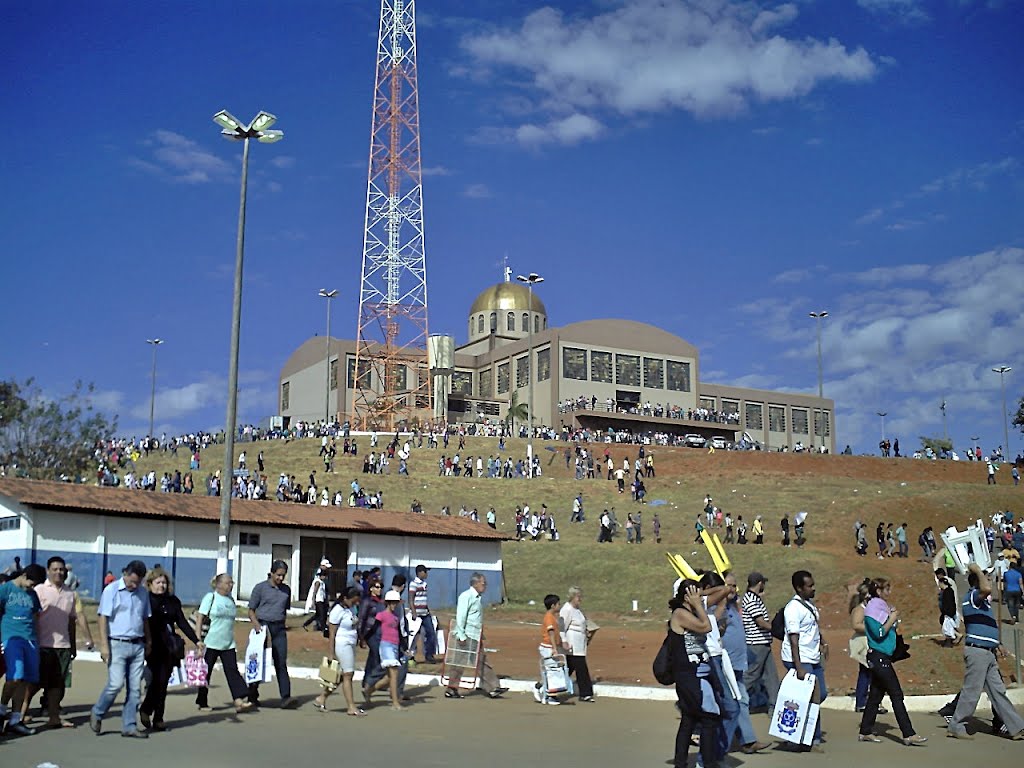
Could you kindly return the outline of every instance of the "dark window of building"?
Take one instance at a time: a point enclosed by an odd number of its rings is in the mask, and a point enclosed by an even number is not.
[[[716,401],[714,397],[701,396],[699,402],[699,407],[704,409],[711,410],[716,410]]]
[[[727,414],[738,414],[739,410],[739,401],[722,399],[721,404],[721,412]]]
[[[808,412],[806,409],[799,409],[791,408],[792,428],[794,434],[808,435],[808,425],[809,427]]]
[[[591,380],[596,382],[609,383],[613,383],[612,358],[612,353],[601,351],[591,351]]]
[[[663,359],[644,357],[644,387],[649,388],[664,389],[664,363]]]
[[[497,370],[497,390],[498,394],[503,394],[508,393],[510,385],[510,362],[505,362],[498,365]]]
[[[447,404],[448,410],[452,412],[463,413],[472,412],[472,401],[459,398],[455,399],[450,399]]]
[[[478,331],[477,329],[478,334],[482,334],[484,331],[484,315],[481,313],[478,317]]]
[[[239,537],[239,544],[242,546],[260,546],[260,535],[252,533],[240,532]]]
[[[497,314],[494,312],[490,312],[490,333],[496,333],[497,329]]]
[[[786,432],[786,425],[785,406],[769,405],[769,430],[773,432]]]
[[[0,519],[0,531],[18,530],[21,526],[21,518],[16,516],[12,517],[8,517]]]
[[[747,429],[760,430],[763,428],[763,403],[753,403],[749,402],[745,404],[745,425]]]
[[[462,371],[454,371],[452,379],[452,393],[457,393],[468,396],[473,394],[472,388],[473,380],[473,376],[472,372]]]
[[[534,315],[534,333],[539,333],[540,329],[540,319],[539,315]]]
[[[289,398],[290,382],[283,382],[281,386],[281,408],[282,412],[287,411],[290,406]]]
[[[478,379],[479,390],[478,394],[482,397],[489,397],[493,396],[492,379],[492,372],[490,368],[486,368],[480,371]]]
[[[537,382],[550,380],[551,371],[550,358],[550,347],[537,352]]]
[[[523,331],[528,333],[530,331],[530,327],[529,314],[527,313],[522,313],[522,322],[521,327]]]
[[[404,365],[396,365],[392,374],[395,381],[395,391],[404,391],[408,389],[408,368]]]
[[[669,360],[666,365],[667,377],[667,389],[675,391],[682,391],[687,392],[691,391],[690,366],[689,362],[682,362]]]
[[[512,312],[507,312],[507,331],[515,331],[515,314]]]
[[[587,380],[587,351],[583,349],[563,347],[563,377],[576,380]]]
[[[370,360],[364,357],[360,359],[359,364],[360,371],[359,376],[359,388],[369,388],[371,380],[371,367]],[[347,380],[349,388],[355,388],[355,357],[347,357]]]
[[[640,386],[640,357],[632,355],[616,354],[616,384],[627,386]]]
[[[815,435],[819,437],[826,437],[830,436],[830,412],[825,410],[815,412]]]
[[[337,389],[338,378],[337,376],[338,360],[334,359],[330,361],[329,382],[329,387],[332,391]]]
[[[529,356],[525,356],[516,359],[516,387],[519,388],[529,385]]]
[[[500,406],[498,403],[488,402],[476,402],[476,410],[478,414],[489,416],[498,416],[500,413]]]

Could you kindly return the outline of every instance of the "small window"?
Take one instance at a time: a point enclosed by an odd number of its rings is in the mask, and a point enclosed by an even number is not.
[[[8,517],[0,519],[0,531],[18,530],[21,526],[21,518],[16,516],[12,517]]]
[[[540,320],[539,315],[534,315],[534,333],[539,333],[540,329]]]
[[[490,333],[496,333],[497,329],[497,314],[494,312],[490,312]]]
[[[478,317],[478,326],[477,333],[481,335],[484,331],[484,315],[481,313]]]
[[[507,331],[515,331],[515,314],[512,312],[507,312]]]
[[[289,410],[290,400],[289,396],[290,382],[283,382],[281,386],[281,408],[282,412]]]
[[[330,361],[330,369],[329,374],[330,390],[336,390],[338,382],[338,359],[334,359]]]
[[[505,362],[498,365],[497,370],[497,390],[498,394],[504,394],[509,391],[510,383],[510,362]]]
[[[529,332],[530,328],[530,322],[528,313],[523,313],[522,318],[522,323],[521,327],[524,332]]]
[[[240,532],[239,537],[239,544],[242,546],[260,546],[260,535],[252,533]]]
[[[549,380],[551,373],[551,368],[550,347],[537,352],[537,382]]]

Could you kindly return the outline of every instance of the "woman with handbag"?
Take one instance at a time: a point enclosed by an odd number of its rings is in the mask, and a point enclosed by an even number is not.
[[[331,609],[328,618],[330,645],[341,672],[341,686],[347,705],[347,716],[365,716],[366,712],[354,704],[353,677],[355,669],[355,651],[358,640],[357,634],[358,622],[354,610],[360,603],[362,596],[362,589],[357,586],[351,586]],[[324,682],[324,690],[314,701],[314,707],[323,712],[327,711],[327,700],[336,687]]]
[[[229,573],[221,573],[211,581],[212,591],[204,596],[195,615],[195,628],[198,635],[207,616],[211,621],[205,637],[206,646],[204,656],[207,667],[207,684],[216,661],[220,659],[237,714],[252,708],[252,704],[246,700],[248,689],[238,669],[234,631],[237,605],[231,594],[235,582]],[[207,708],[208,686],[198,688],[197,703],[201,710]]]
[[[686,768],[690,743],[695,730],[700,736],[700,750],[704,768],[712,768],[716,763],[716,745],[715,730],[720,717],[712,682],[713,678],[705,636],[712,630],[711,622],[706,611],[699,586],[694,580],[681,581],[674,598],[668,603],[671,611],[667,636],[681,719],[676,737],[674,763],[675,768]]]
[[[869,590],[871,582],[870,578],[865,578],[856,588],[850,600],[849,613],[853,633],[849,643],[850,658],[858,663],[858,676],[856,684],[855,701],[855,711],[862,714],[866,706],[871,682],[871,675],[867,660],[868,644],[864,621],[865,606],[871,597]],[[888,711],[879,706],[877,714],[884,714]]]
[[[171,576],[161,567],[157,566],[149,571],[144,579],[150,597],[151,615],[149,619],[152,650],[145,663],[150,677],[146,695],[139,710],[141,722],[148,730],[165,731],[164,717],[167,689],[171,673],[181,662],[185,655],[185,639],[175,632],[175,627],[179,627],[185,636],[202,653],[206,648],[185,618],[180,600],[173,594],[173,582]]]
[[[902,641],[897,632],[900,613],[888,603],[892,590],[891,582],[885,578],[874,578],[868,588],[871,598],[866,605],[864,620],[868,646],[867,660],[871,673],[871,688],[860,726],[859,742],[882,742],[872,732],[881,699],[885,694],[889,696],[897,722],[901,730],[903,743],[908,746],[921,746],[927,741],[926,737],[916,735],[905,706],[903,692],[892,662],[901,658],[897,651],[898,641]]]

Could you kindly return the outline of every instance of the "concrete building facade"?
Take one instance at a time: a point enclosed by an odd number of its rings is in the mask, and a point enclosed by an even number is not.
[[[535,376],[533,391],[535,425],[558,427],[565,425],[640,432],[695,433],[707,438],[721,436],[732,442],[745,436],[766,449],[821,446],[835,452],[834,401],[810,396],[701,382],[699,350],[683,339],[648,323],[617,319],[584,320],[559,328],[549,327],[545,304],[520,283],[504,282],[488,287],[472,302],[467,324],[468,342],[455,348],[454,366],[440,396],[449,423],[503,420],[513,402],[526,402],[531,374]],[[280,377],[280,414],[286,422],[322,419],[329,381],[329,412],[343,418],[351,412],[355,369],[355,341],[315,337],[304,342],[287,360]],[[710,422],[699,416],[702,409],[715,413],[720,420]]]

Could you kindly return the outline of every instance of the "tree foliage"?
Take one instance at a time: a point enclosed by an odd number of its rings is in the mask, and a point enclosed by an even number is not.
[[[1017,411],[1012,420],[1012,424],[1020,429],[1023,434],[1024,432],[1024,397],[1022,397],[1019,402]]]
[[[513,392],[511,397],[509,409],[506,415],[506,421],[513,429],[516,422],[524,422],[530,419],[528,404],[519,400],[517,392]]]
[[[97,442],[111,437],[117,429],[116,417],[112,420],[95,410],[92,404],[94,385],[77,381],[71,393],[59,399],[46,397],[32,378],[20,383],[15,379],[0,381],[0,459],[20,475],[41,479],[82,479],[92,474],[97,466],[95,451]]]
[[[941,454],[943,450],[951,451],[953,447],[952,440],[941,438],[935,438],[924,436],[920,436],[921,443],[923,449],[931,448],[936,455]]]

